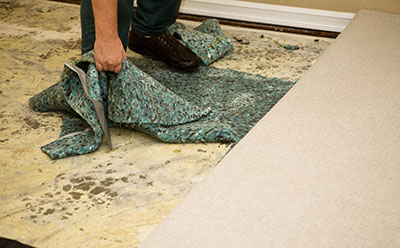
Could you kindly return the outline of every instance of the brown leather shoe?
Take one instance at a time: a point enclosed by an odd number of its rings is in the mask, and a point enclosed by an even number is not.
[[[155,59],[158,59],[171,66],[177,69],[185,71],[190,72],[197,70],[200,64],[200,58],[190,50],[182,44],[174,37],[170,33],[148,37],[144,37],[140,36],[131,29],[128,43],[128,47],[133,51],[142,55],[149,56]]]

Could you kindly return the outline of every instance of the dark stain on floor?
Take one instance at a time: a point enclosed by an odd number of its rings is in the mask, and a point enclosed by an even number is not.
[[[50,209],[47,209],[46,212],[43,213],[43,215],[47,215],[52,214],[56,211],[55,210],[54,208]]]
[[[39,122],[31,118],[27,117],[26,116],[23,120],[27,125],[34,129],[38,129],[41,125]]]
[[[36,223],[44,223],[52,221],[57,215],[62,220],[67,220],[71,217],[78,211],[87,211],[94,207],[98,207],[102,206],[107,208],[120,194],[117,189],[125,186],[121,185],[130,183],[134,185],[139,183],[144,186],[153,186],[153,181],[146,180],[148,176],[142,174],[137,176],[133,173],[121,176],[117,176],[116,170],[110,169],[101,171],[89,172],[84,175],[75,174],[69,175],[62,173],[55,177],[55,183],[49,185],[49,191],[44,193],[38,198],[34,199],[27,197],[22,199],[26,208],[30,210],[29,219]],[[113,185],[119,183],[117,187]],[[53,217],[47,217],[51,215]]]

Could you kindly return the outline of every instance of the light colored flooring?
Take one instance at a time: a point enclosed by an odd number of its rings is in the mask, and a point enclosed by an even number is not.
[[[139,133],[120,129],[111,129],[115,149],[110,152],[105,144],[97,151],[91,154],[54,161],[40,151],[40,146],[55,140],[59,134],[61,121],[59,113],[37,113],[31,110],[27,103],[28,99],[56,82],[66,60],[80,56],[79,6],[34,0],[23,0],[19,1],[1,0],[0,5],[0,231],[0,237],[12,238],[39,247],[136,247],[212,168],[216,166],[229,149],[229,144],[165,144]],[[313,37],[224,26],[224,31],[230,38],[234,36],[250,43],[246,45],[235,42],[235,47],[231,54],[211,65],[220,68],[227,68],[290,80],[298,80],[333,40]],[[284,49],[283,45],[300,45],[300,50],[292,51]],[[184,21],[188,28],[193,27],[199,23]],[[133,52],[128,52],[128,56],[136,56]]]

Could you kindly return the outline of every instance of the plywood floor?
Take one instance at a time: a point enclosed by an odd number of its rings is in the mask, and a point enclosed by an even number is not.
[[[229,145],[219,144],[165,144],[139,133],[117,129],[111,129],[115,149],[110,152],[104,144],[97,152],[88,155],[53,161],[40,151],[40,146],[48,143],[58,137],[61,123],[60,114],[34,112],[28,107],[27,99],[56,82],[66,60],[80,56],[79,6],[35,0],[1,0],[0,5],[0,185],[0,236],[15,239],[39,247],[136,247],[208,172],[214,168],[229,149]],[[320,38],[230,27],[223,27],[227,36],[240,38],[251,43],[247,45],[236,43],[233,53],[212,65],[219,68],[227,68],[274,77],[297,81],[333,40]],[[287,44],[300,46],[300,50],[290,51],[282,47]],[[191,28],[199,23],[184,21]],[[128,56],[136,56],[133,52],[128,52]]]

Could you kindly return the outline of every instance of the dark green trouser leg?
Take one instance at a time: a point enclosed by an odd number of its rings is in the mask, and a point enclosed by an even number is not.
[[[95,36],[95,32],[94,17],[93,13],[91,0],[82,0],[80,12],[81,16],[81,21],[82,39],[81,48],[82,54],[86,53],[94,48]],[[128,38],[131,19],[132,14],[133,0],[118,0],[118,33],[121,40],[126,50]]]
[[[176,20],[180,8],[181,0],[137,0],[138,9],[133,12],[132,21],[132,27],[135,32],[141,36],[150,35],[162,34],[166,33],[169,26],[173,24]]]

